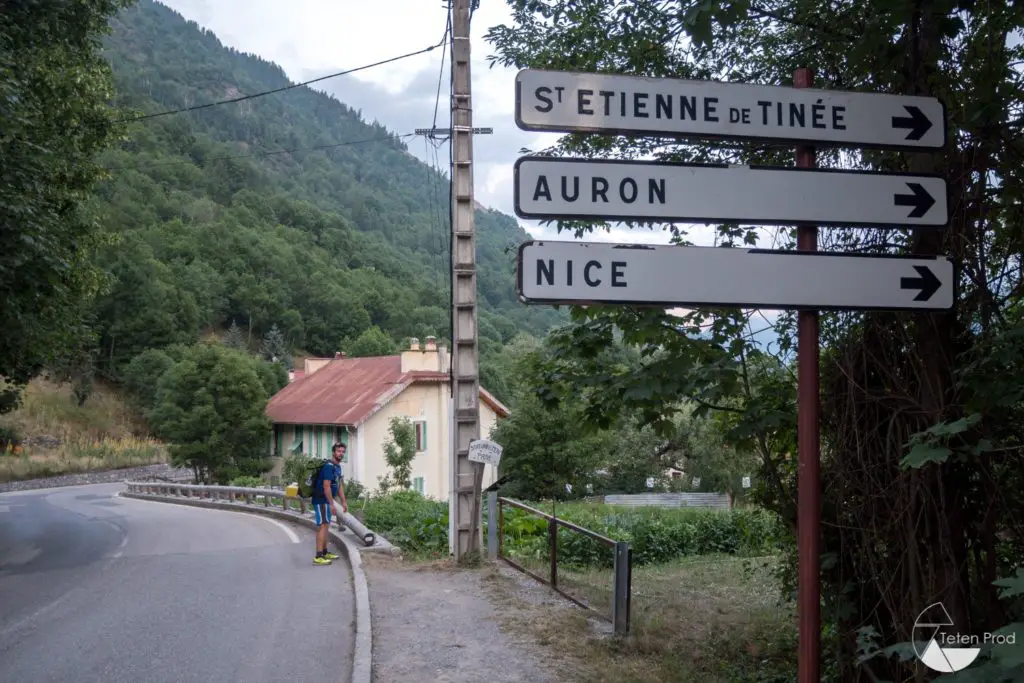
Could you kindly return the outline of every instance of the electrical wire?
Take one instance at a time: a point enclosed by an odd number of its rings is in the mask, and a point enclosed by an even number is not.
[[[429,52],[446,43],[447,32],[440,42],[420,50],[358,67],[326,75],[321,77],[275,89],[238,97],[209,103],[117,120],[113,123],[128,123],[146,120],[169,115],[194,111],[253,99],[305,86],[328,79],[334,78],[390,63]]]
[[[444,66],[447,48],[447,42],[451,29],[451,13],[449,12],[447,17],[445,33],[442,41],[444,44],[442,55],[437,88],[432,126],[432,129],[436,128],[441,89],[441,85],[443,80]]]

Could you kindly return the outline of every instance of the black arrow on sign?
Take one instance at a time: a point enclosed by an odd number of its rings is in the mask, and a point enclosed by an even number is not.
[[[927,266],[913,266],[920,277],[903,277],[900,281],[900,288],[904,290],[909,289],[916,289],[921,291],[914,297],[914,301],[928,301],[940,288],[942,283]]]
[[[933,124],[930,120],[918,107],[904,104],[904,108],[910,116],[908,117],[900,117],[896,116],[892,117],[892,127],[896,129],[908,129],[909,131],[905,139],[910,140],[919,140],[929,131]]]
[[[930,194],[920,183],[905,183],[913,194],[894,194],[894,202],[896,206],[907,206],[914,207],[907,218],[919,218],[925,215],[935,203],[935,199]]]

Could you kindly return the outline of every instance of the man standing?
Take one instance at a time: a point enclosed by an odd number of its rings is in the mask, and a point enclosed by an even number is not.
[[[349,511],[344,492],[341,462],[347,447],[341,443],[335,443],[332,448],[332,459],[323,465],[314,484],[311,497],[317,530],[316,537],[316,554],[314,564],[329,565],[339,556],[327,550],[332,511],[339,517],[343,513]],[[338,511],[336,496],[341,498],[341,512]]]

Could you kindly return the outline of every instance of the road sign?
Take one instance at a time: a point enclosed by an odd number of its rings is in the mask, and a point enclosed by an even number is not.
[[[469,446],[468,460],[485,464],[489,464],[495,467],[499,465],[503,448],[497,443],[489,440],[479,439],[471,442]]]
[[[944,227],[948,220],[946,181],[940,176],[843,170],[686,164],[641,161],[566,159],[543,157],[518,158],[514,167],[514,209],[519,218],[536,219],[690,222],[740,222],[758,224],[790,224],[802,222],[832,225],[891,227]]]
[[[872,147],[886,149],[938,149],[944,147],[947,135],[945,106],[938,98],[676,79],[525,69],[516,74],[516,123],[521,129],[535,131],[657,135],[719,139],[757,140],[835,146]]]
[[[947,310],[953,306],[955,283],[952,262],[944,257],[912,257],[708,247],[633,245],[560,241],[533,241],[521,245],[518,257],[517,293],[525,303],[626,304],[669,308],[711,306],[771,309],[878,310]]]

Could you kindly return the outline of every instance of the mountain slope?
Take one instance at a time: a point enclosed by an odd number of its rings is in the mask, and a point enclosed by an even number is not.
[[[375,324],[395,338],[432,334],[448,338],[448,180],[412,156],[396,136],[333,98],[304,87],[250,100],[132,122],[125,142],[104,159],[111,172],[95,203],[104,223],[121,240],[103,255],[117,282],[101,299],[95,315],[101,367],[115,377],[126,362],[144,349],[194,341],[204,330],[225,328],[236,321],[253,345],[275,324],[283,331],[294,349],[328,355]],[[223,46],[216,37],[159,3],[142,0],[116,17],[105,47],[116,77],[118,105],[147,115],[292,85],[279,66]],[[563,319],[563,313],[519,305],[514,292],[514,248],[529,237],[511,217],[495,211],[477,210],[481,350],[484,361],[520,330],[538,335]]]

